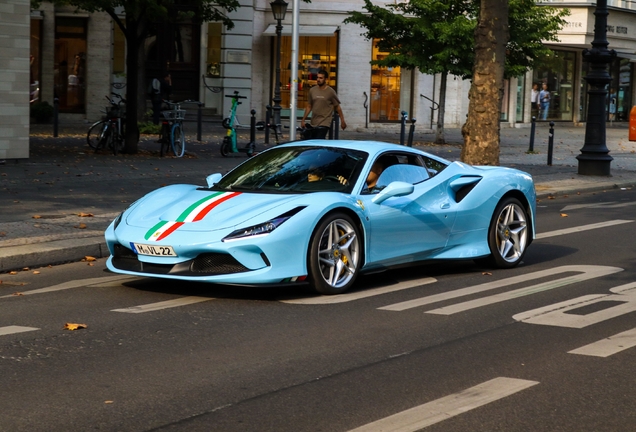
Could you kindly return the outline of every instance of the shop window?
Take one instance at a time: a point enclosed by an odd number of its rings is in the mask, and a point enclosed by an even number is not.
[[[400,99],[402,75],[400,67],[384,67],[376,65],[372,65],[371,70],[371,92],[369,114],[371,122],[383,122],[400,121]],[[388,54],[379,50],[376,45],[376,39],[373,43],[372,60],[381,60]]]
[[[336,33],[334,36],[299,36],[298,71],[297,105],[299,116],[303,113],[308,100],[309,89],[316,84],[317,71],[321,69],[326,70],[329,76],[327,84],[337,91],[337,80],[338,70],[337,53],[338,37]],[[291,36],[281,36],[281,83],[281,107],[287,110],[290,106],[291,64]],[[275,38],[272,39],[275,45]]]
[[[516,92],[517,96],[516,111],[515,116],[516,114],[515,122],[523,122],[524,114],[524,110],[526,101],[526,97],[529,99],[530,97],[530,93],[526,96],[525,87],[525,76],[521,76],[517,78],[517,85]]]
[[[56,17],[55,29],[54,62],[54,94],[58,98],[60,112],[85,113],[86,76],[86,38],[87,34],[86,19],[82,18]]]
[[[207,50],[206,71],[208,76],[213,77],[220,77],[221,52],[222,36],[222,23],[208,23],[208,39]]]
[[[508,121],[509,116],[510,96],[510,91],[509,93],[510,85],[510,81],[506,79],[504,80],[503,93],[501,101],[500,121]]]
[[[36,19],[31,19],[30,32],[30,101],[35,102],[39,100],[41,92],[41,71],[42,35],[42,18]]]
[[[632,105],[632,87],[631,80],[633,65],[629,59],[617,58],[609,65],[609,72],[612,79],[607,89],[606,110],[607,115],[606,120],[611,121],[629,121],[629,116]],[[579,120],[586,121],[588,101],[588,93],[590,86],[584,78],[589,71],[589,62],[583,60],[582,71],[580,105],[581,110]]]
[[[533,83],[539,83],[540,91],[545,84],[550,95],[548,104],[541,107],[538,118],[536,119],[549,121],[554,120],[573,121],[573,116],[574,102],[573,98],[575,66],[575,53],[570,51],[552,50],[552,53],[538,63],[533,72]]]

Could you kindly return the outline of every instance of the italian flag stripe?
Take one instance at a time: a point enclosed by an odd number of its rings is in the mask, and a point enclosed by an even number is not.
[[[225,201],[226,201],[240,194],[235,192],[233,193],[228,193],[218,197],[212,202],[208,203],[201,210],[197,209],[198,211],[194,217],[192,221],[196,222],[201,220],[214,208],[218,205]]]
[[[158,241],[165,238],[185,223],[190,222],[194,222],[202,220],[210,211],[218,205],[240,194],[237,192],[217,192],[202,199],[192,204],[180,214],[176,221],[161,221],[151,228],[146,234],[144,239]]]

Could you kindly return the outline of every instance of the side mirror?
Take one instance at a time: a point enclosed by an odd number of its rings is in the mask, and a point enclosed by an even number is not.
[[[414,190],[414,186],[409,183],[397,181],[391,183],[374,197],[371,201],[376,204],[380,204],[389,198],[403,196],[411,194]]]
[[[212,174],[206,177],[207,186],[210,188],[219,181],[222,177],[223,176],[219,173],[214,173],[216,174]]]

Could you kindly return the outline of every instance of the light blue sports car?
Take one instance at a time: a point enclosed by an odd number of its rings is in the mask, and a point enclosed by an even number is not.
[[[380,142],[312,140],[285,144],[267,150],[246,161],[225,175],[213,174],[208,177],[206,186],[184,185],[167,186],[150,193],[134,203],[114,220],[104,233],[111,255],[106,264],[112,272],[142,276],[243,285],[272,285],[306,283],[321,294],[340,294],[351,288],[359,274],[426,260],[453,259],[475,259],[487,265],[508,268],[518,265],[535,234],[536,196],[532,177],[525,172],[503,167],[475,167],[459,162],[451,162],[413,148]]]

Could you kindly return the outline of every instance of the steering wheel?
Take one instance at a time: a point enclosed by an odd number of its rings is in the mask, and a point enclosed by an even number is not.
[[[329,175],[322,178],[325,180],[336,182],[341,184],[344,186],[348,185],[349,184],[348,180],[345,177],[341,176]]]

